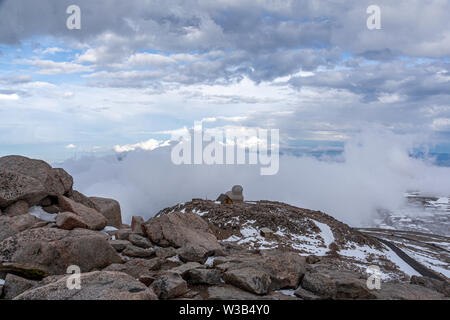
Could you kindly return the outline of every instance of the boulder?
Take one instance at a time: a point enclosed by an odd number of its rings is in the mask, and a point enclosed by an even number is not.
[[[189,262],[184,264],[183,264],[174,268],[170,269],[170,272],[180,274],[183,278],[186,274],[186,273],[193,269],[201,268],[205,268],[205,266],[199,263],[195,262]]]
[[[304,300],[320,300],[321,298],[311,292],[300,287],[294,291],[295,296],[296,296]]]
[[[82,218],[74,213],[70,212],[62,212],[57,215],[56,219],[56,223],[57,227],[63,229],[67,230],[71,230],[77,228],[81,228],[88,229],[88,227],[86,223],[82,220]]]
[[[450,283],[447,281],[442,281],[435,279],[434,279],[427,277],[416,276],[412,276],[410,282],[412,284],[419,285],[438,292],[443,294],[447,297],[450,297]]]
[[[32,265],[31,271],[37,271],[50,274],[65,274],[69,265],[76,265],[80,267],[82,272],[87,272],[99,268],[103,268],[113,263],[121,263],[122,259],[108,243],[108,237],[105,233],[82,229],[66,230],[54,228],[44,228],[27,229],[0,242],[0,269],[5,269],[11,263],[22,268],[24,270],[31,269],[27,265]]]
[[[247,291],[260,295],[267,294],[269,290],[271,282],[269,274],[266,272],[253,267],[246,267],[228,271],[223,274],[223,278],[226,283],[230,284]]]
[[[155,256],[155,250],[150,248],[148,249],[141,248],[133,245],[128,245],[122,252],[122,254],[130,257],[143,258],[147,258]]]
[[[102,271],[96,271],[88,273],[82,273],[80,278],[81,282],[81,289],[70,289],[66,286],[70,276],[65,276],[56,281],[43,286],[28,290],[15,298],[15,300],[155,300],[157,298],[153,291],[140,282],[136,280],[131,276],[122,272]]]
[[[8,273],[5,279],[4,290],[4,294],[3,298],[8,299],[12,299],[29,289],[32,288],[38,284],[38,282],[36,281],[26,279],[15,275],[10,273]]]
[[[95,204],[91,199],[80,192],[76,190],[73,190],[72,193],[69,198],[74,201],[78,203],[82,204],[87,207],[94,209],[98,211],[98,209]]]
[[[184,262],[194,262],[205,263],[210,253],[211,252],[204,248],[204,247],[187,244],[179,249],[178,252],[180,259]]]
[[[66,194],[71,192],[73,183],[73,179],[65,170],[58,168],[54,169],[44,161],[32,159],[20,156],[7,156],[0,158],[0,184],[3,188],[0,188],[0,207],[4,207],[19,200],[25,200],[29,206],[37,205],[46,197],[50,195],[55,196]]]
[[[150,240],[140,235],[133,233],[131,235],[130,233],[128,240],[134,245],[145,249],[154,247]]]
[[[28,214],[28,211],[29,207],[27,202],[23,200],[20,200],[12,204],[5,208],[4,213],[5,215],[10,216],[16,216],[26,214]]]
[[[188,290],[187,284],[178,273],[167,272],[166,274],[162,275],[154,280],[150,287],[156,294],[160,299],[169,299],[177,297],[185,294]]]
[[[154,273],[151,272],[159,269],[161,265],[162,261],[158,258],[151,259],[132,259],[123,264],[112,264],[102,270],[109,271],[113,271],[124,272],[134,277],[132,278],[138,278],[146,276],[149,277],[153,277]]]
[[[296,289],[299,285],[301,279],[305,273],[305,269],[306,259],[296,253],[277,250],[271,251],[263,251],[261,254],[261,260],[260,268],[269,274],[271,281],[270,290],[276,290],[284,288],[289,288]]]
[[[112,247],[118,252],[120,252],[124,250],[128,245],[132,245],[131,244],[129,241],[125,240],[110,240],[109,242]]]
[[[264,227],[260,229],[260,232],[261,236],[265,237],[266,238],[270,238],[274,236],[274,231],[266,227]]]
[[[24,215],[14,216],[10,217],[6,216],[0,216],[0,242],[7,238],[25,230],[33,228],[43,221],[29,214]]]
[[[128,240],[131,233],[132,233],[131,229],[127,228],[123,229],[120,229],[115,232],[116,239],[119,240]]]
[[[43,184],[38,180],[32,177],[24,175],[20,173],[0,168],[0,208],[4,208],[20,200],[26,201],[30,206],[37,205],[41,200],[47,196],[47,191]]]
[[[329,269],[327,270],[322,268],[313,272],[308,272],[302,280],[301,284],[302,288],[307,290],[320,297],[326,299],[375,299],[374,291],[369,290],[366,284],[366,279],[361,278],[360,274],[354,272]]]
[[[160,247],[155,250],[156,254],[156,256],[161,258],[164,259],[172,257],[177,255],[177,251],[175,248],[171,247]]]
[[[144,219],[140,216],[133,216],[132,219],[131,226],[132,232],[140,235],[144,235],[145,234],[144,229]]]
[[[188,245],[205,250],[209,254],[221,254],[222,250],[220,245],[216,238],[209,228],[208,223],[197,214],[189,213],[184,214],[179,212],[177,212],[149,219],[144,225],[145,231],[148,237],[152,242],[164,247],[171,246],[178,248]]]
[[[43,206],[42,209],[46,212],[52,214],[56,214],[60,212],[61,212],[61,208],[57,205],[53,204],[49,206]]]
[[[196,285],[201,284],[213,285],[222,283],[221,282],[221,274],[219,270],[213,269],[197,268],[193,268],[186,272],[185,276],[183,278],[190,284]]]
[[[377,299],[388,300],[439,300],[446,299],[444,295],[438,292],[425,287],[421,285],[418,285],[406,283],[382,283],[380,290],[373,290],[373,294],[375,295]]]
[[[82,204],[76,202],[64,196],[59,196],[58,201],[60,208],[64,211],[71,212],[79,216],[81,220],[87,225],[89,229],[94,230],[100,230],[104,229],[107,223],[106,218],[102,214],[95,210],[91,208],[87,207]]]
[[[97,211],[99,212],[106,218],[108,226],[112,226],[120,229],[122,225],[122,221],[121,210],[119,202],[113,199],[97,197],[90,197],[89,199],[93,202],[95,206]]]
[[[267,274],[270,278],[270,282],[268,290],[271,291],[286,288],[297,289],[301,279],[305,273],[305,258],[293,252],[289,252],[278,250],[273,250],[271,251],[264,251],[260,254],[244,254],[234,255],[222,258],[220,257],[214,260],[213,265],[224,272],[233,271],[241,269],[256,269],[263,273]]]

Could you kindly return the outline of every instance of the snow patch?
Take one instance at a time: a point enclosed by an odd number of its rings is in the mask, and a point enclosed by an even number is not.
[[[321,233],[320,235],[324,241],[325,247],[328,248],[330,244],[334,242],[335,240],[333,233],[331,229],[327,224],[321,223],[317,221],[314,221],[314,223],[318,226],[321,231]]]
[[[118,229],[118,228],[111,226],[107,226],[102,230],[100,231],[104,232],[113,231],[117,231]]]
[[[205,265],[209,267],[212,267],[213,265],[213,263],[216,257],[212,256],[208,257],[208,258],[204,264]]]
[[[55,221],[57,214],[51,214],[44,211],[42,207],[38,206],[34,206],[29,209],[29,214],[36,217],[36,218],[49,222],[55,222]]]
[[[296,297],[294,293],[296,291],[293,289],[283,289],[279,290],[274,291],[282,294],[288,296]]]

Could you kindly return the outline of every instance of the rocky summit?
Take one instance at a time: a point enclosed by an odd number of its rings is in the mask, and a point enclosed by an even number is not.
[[[115,300],[202,299],[226,300],[233,299],[260,300],[379,299],[450,299],[449,270],[449,237],[378,229],[355,229],[322,212],[294,207],[284,203],[265,201],[239,201],[228,203],[196,199],[147,215],[155,217],[146,220],[137,216],[132,218],[131,225],[123,224],[120,205],[116,200],[96,197],[89,197],[73,189],[73,178],[63,169],[53,168],[45,162],[18,156],[0,157],[0,298],[7,299]]]

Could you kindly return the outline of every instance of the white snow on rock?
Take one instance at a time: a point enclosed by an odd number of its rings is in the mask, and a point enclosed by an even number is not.
[[[338,252],[339,254],[340,255],[352,258],[355,258],[362,262],[368,262],[369,255],[384,255],[384,252],[370,247],[366,245],[365,246],[361,246],[355,243],[351,243],[349,249],[343,249]]]
[[[268,241],[262,236],[260,234],[259,230],[250,225],[256,221],[250,220],[246,223],[244,228],[240,230],[242,237],[237,243],[240,244],[248,244],[252,247],[255,247],[255,244],[259,249],[263,250],[276,248],[278,245],[278,243],[273,241]]]
[[[111,226],[107,226],[102,230],[100,231],[104,232],[113,231],[115,231],[119,230],[115,227]]]
[[[55,221],[57,214],[51,214],[44,211],[42,207],[38,206],[34,206],[29,209],[29,214],[34,216],[39,219],[50,222],[55,222]]]
[[[294,293],[296,291],[293,289],[280,289],[282,290],[277,290],[274,292],[280,293],[284,295],[289,296],[296,297]]]
[[[0,280],[0,285],[4,285],[5,284],[5,280],[1,279]]]
[[[167,258],[166,260],[174,262],[178,262],[182,263],[181,258],[180,260],[178,253],[177,255]]]
[[[204,264],[209,267],[212,267],[213,265],[213,261],[214,263],[215,257],[213,256],[212,256],[208,257],[208,258]]]
[[[235,242],[241,240],[241,238],[237,237],[239,236],[233,235],[228,238],[222,240],[220,241],[229,242]]]
[[[314,223],[318,226],[321,231],[321,233],[320,235],[324,241],[325,246],[327,249],[329,245],[335,241],[335,239],[333,233],[331,229],[327,224],[321,223],[317,221],[314,221]]]
[[[203,216],[203,215],[208,213],[210,211],[203,211],[203,212],[198,209],[194,209],[193,208],[192,213],[198,214],[199,216]]]

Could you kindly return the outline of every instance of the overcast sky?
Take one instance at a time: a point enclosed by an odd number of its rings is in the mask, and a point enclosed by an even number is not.
[[[78,0],[0,0],[0,155],[21,154],[53,161],[63,160],[76,154],[112,152],[128,146],[135,148],[153,146],[148,139],[165,140],[171,131],[193,126],[194,121],[205,119],[208,126],[279,128],[282,147],[304,150],[340,149],[345,141],[365,128],[386,129],[398,134],[413,134],[440,151],[450,151],[450,0],[395,0],[298,1],[218,0],[212,1]],[[81,8],[81,30],[68,30],[66,8],[73,3]],[[381,7],[381,30],[368,30],[366,23],[368,6],[373,4]]]

